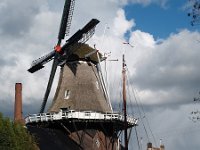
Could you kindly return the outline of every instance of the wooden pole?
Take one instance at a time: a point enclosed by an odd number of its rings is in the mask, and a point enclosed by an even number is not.
[[[123,99],[124,113],[124,136],[125,150],[128,150],[128,141],[127,126],[127,115],[126,100],[126,68],[124,67],[126,67],[124,55],[123,53],[123,59],[122,70],[123,84]]]

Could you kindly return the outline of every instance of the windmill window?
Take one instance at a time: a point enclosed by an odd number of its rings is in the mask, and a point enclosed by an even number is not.
[[[97,80],[96,83],[96,88],[99,89],[99,85]]]
[[[70,92],[71,94],[70,90],[65,90],[64,97],[65,101],[66,100],[70,98]]]
[[[98,139],[97,138],[95,142],[98,148],[100,147],[100,143]]]

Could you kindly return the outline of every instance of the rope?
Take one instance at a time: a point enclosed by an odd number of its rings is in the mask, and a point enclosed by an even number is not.
[[[138,109],[139,117],[141,118],[141,122],[145,132],[146,136],[148,140],[149,142],[150,140],[146,127],[145,127],[143,119],[144,117],[142,114],[139,103],[138,102],[134,91],[132,87],[133,86],[128,86],[130,87],[134,97],[136,104],[136,105]],[[129,71],[127,68],[127,74],[129,77]],[[129,80],[127,80],[128,85],[129,84]],[[142,108],[143,113],[144,115],[144,112]],[[127,79],[129,79],[128,77]]]
[[[155,144],[156,147],[157,145],[157,143],[155,137],[151,128],[149,122],[148,118],[146,116],[142,103],[140,103],[140,106],[144,115],[143,117],[146,121],[147,125],[152,136]],[[139,101],[140,101],[139,95],[138,97]],[[138,95],[138,94],[137,93],[137,95]]]
[[[140,150],[142,150],[140,144],[137,131],[136,126],[135,127],[134,126],[135,130],[137,140],[138,148]]]
[[[130,85],[130,87],[132,91],[133,92],[137,107],[138,107],[138,109],[141,120],[145,119],[147,124],[147,126],[153,138],[155,144],[157,147],[157,141],[156,143],[155,137],[151,128],[147,117],[146,116],[142,103],[140,102],[139,93],[138,95],[137,90],[134,90],[132,85],[131,87]],[[143,126],[145,130],[145,132],[149,141],[150,141],[146,128],[143,121],[142,122]],[[128,72],[127,70],[128,73],[127,73],[129,76],[129,71],[127,68]],[[136,94],[138,98],[138,99],[137,101]],[[142,114],[143,112],[143,116],[142,118]],[[140,110],[141,108],[141,112]],[[129,83],[129,80],[128,81]]]

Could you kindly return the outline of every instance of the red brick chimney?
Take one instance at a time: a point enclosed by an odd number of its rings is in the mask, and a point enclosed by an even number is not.
[[[15,104],[14,108],[15,106],[14,111],[14,121],[20,123],[24,123],[24,121],[22,115],[22,84],[20,83],[16,83],[15,86]]]

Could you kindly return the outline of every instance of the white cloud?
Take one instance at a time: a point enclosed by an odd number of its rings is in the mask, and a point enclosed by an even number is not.
[[[115,35],[121,37],[123,37],[126,32],[131,30],[131,28],[135,26],[134,20],[129,20],[131,21],[126,20],[125,14],[124,10],[120,9],[117,11],[117,17],[114,19],[113,24],[113,28],[112,28]]]
[[[135,30],[137,31],[132,32],[130,39],[130,42],[134,44],[135,47],[141,47],[139,48],[143,47],[143,49],[147,48],[151,48],[150,49],[155,47],[155,42],[156,42],[152,35],[148,33],[143,32],[139,30]]]
[[[150,124],[152,130],[158,145],[159,145],[159,139],[162,139],[162,143],[164,144],[166,149],[198,149],[199,147],[197,140],[199,137],[199,127],[198,129],[199,123],[194,123],[187,117],[191,116],[189,114],[193,107],[193,105],[185,105],[183,106],[182,106],[178,109],[166,109],[162,107],[158,107],[147,114],[146,113],[146,117],[148,117]],[[143,146],[146,146],[146,142],[149,140],[145,137],[143,137],[144,143],[143,141]],[[150,139],[150,141],[153,141],[153,137],[151,136],[150,132],[148,132]],[[186,141],[190,141],[191,142],[186,142]],[[140,131],[143,132],[145,131]]]
[[[169,0],[128,0],[128,1],[133,3],[136,4],[141,4],[145,6],[149,5],[154,3],[159,5],[164,8],[165,8],[168,1]]]
[[[164,40],[162,44],[158,45],[155,44],[150,54],[147,50],[148,55],[145,55],[144,60],[140,59],[140,63],[137,64],[135,73],[133,77],[133,82],[139,87],[140,91],[141,98],[146,102],[151,99],[156,100],[156,103],[180,103],[178,104],[189,102],[192,98],[194,94],[198,91],[199,85],[199,77],[200,73],[198,67],[199,61],[198,56],[200,52],[198,49],[199,47],[199,43],[195,41],[200,35],[198,32],[191,32],[187,30],[183,30],[176,34],[171,35],[168,39]]]
[[[162,5],[166,5],[167,1],[163,0],[130,1],[122,0],[102,0],[101,2],[96,0],[77,0],[72,23],[72,34],[87,23],[92,18],[98,18],[101,22],[97,27],[95,36],[88,42],[92,45],[97,43],[97,48],[104,52],[112,52],[110,59],[119,59],[119,62],[107,62],[108,70],[108,77],[110,83],[112,97],[115,101],[119,100],[121,89],[121,57],[124,51],[129,72],[129,81],[137,90],[142,103],[146,106],[145,108],[149,111],[150,117],[150,122],[155,130],[166,132],[177,124],[181,125],[181,131],[189,131],[188,128],[191,127],[187,121],[183,119],[185,114],[180,114],[189,112],[190,105],[186,105],[192,101],[194,95],[199,91],[199,86],[200,82],[199,78],[200,74],[199,67],[200,62],[199,57],[200,53],[199,49],[200,43],[197,42],[200,36],[199,32],[192,32],[187,30],[183,30],[176,34],[171,34],[167,39],[163,39],[162,43],[158,43],[150,33],[146,33],[141,30],[132,31],[136,23],[134,19],[129,20],[125,17],[125,13],[121,6],[129,2],[147,5],[154,3]],[[51,64],[47,64],[44,69],[34,74],[30,74],[26,71],[29,67],[31,61],[52,50],[53,47],[57,40],[57,34],[62,10],[55,0],[45,1],[40,5],[32,6],[33,1],[26,1],[27,5],[23,5],[24,10],[37,7],[36,11],[29,12],[32,18],[23,18],[25,22],[32,22],[29,24],[25,24],[26,30],[23,30],[23,26],[19,29],[23,31],[15,38],[8,36],[1,36],[7,34],[5,26],[0,26],[0,42],[1,46],[0,61],[0,80],[2,85],[0,89],[1,96],[0,103],[13,103],[14,99],[14,86],[15,82],[22,82],[24,87],[23,89],[24,103],[35,107],[35,103],[40,104],[44,94],[49,75]],[[172,139],[168,139],[166,147],[173,149],[176,145],[176,139],[180,139],[178,144],[180,148],[183,141],[187,141],[187,138],[182,138],[178,135],[173,135]],[[130,38],[128,42],[134,46],[133,48],[128,45],[122,45],[125,40],[124,34],[130,31]],[[7,0],[0,3],[0,8],[5,8]],[[109,27],[103,36],[105,24]],[[52,90],[55,91],[57,80]],[[55,10],[51,9],[55,6],[59,8]],[[7,20],[3,19],[7,24],[10,19]],[[20,0],[21,4],[26,0]],[[194,145],[199,142],[193,141]],[[2,105],[0,109],[5,110]],[[196,133],[194,137],[199,137]],[[168,118],[169,115],[174,117]],[[51,99],[53,95],[52,91]]]

